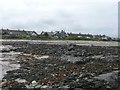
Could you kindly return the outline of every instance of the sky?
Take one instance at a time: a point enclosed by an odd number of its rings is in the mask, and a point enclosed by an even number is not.
[[[0,0],[0,28],[18,29],[25,30],[33,30],[39,33],[42,31],[57,31],[64,30],[67,32],[93,34],[104,34],[113,37],[117,37],[118,35],[118,1],[120,0]]]

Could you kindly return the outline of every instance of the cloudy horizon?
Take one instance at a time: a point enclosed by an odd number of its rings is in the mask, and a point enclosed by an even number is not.
[[[39,33],[42,31],[53,31],[64,30],[67,32],[80,33],[99,34],[104,34],[113,37],[117,37],[118,35],[118,0],[73,0],[0,0],[0,28],[19,29],[29,30],[33,30]]]

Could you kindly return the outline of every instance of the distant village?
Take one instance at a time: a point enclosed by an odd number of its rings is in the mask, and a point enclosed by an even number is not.
[[[20,29],[16,30],[4,29],[0,29],[0,33],[1,33],[3,39],[61,39],[65,40],[63,39],[72,40],[80,40],[78,39],[83,40],[81,39],[86,40],[106,40],[104,41],[118,40],[118,38],[114,38],[104,35],[99,35],[85,34],[77,33],[79,34],[72,33],[68,33],[63,30],[59,31],[44,32],[43,30],[39,35],[37,32],[33,31],[19,30]]]

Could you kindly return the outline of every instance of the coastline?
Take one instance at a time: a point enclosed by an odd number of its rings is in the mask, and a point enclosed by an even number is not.
[[[4,43],[5,41],[7,43],[12,42],[16,42],[14,43],[20,42],[24,42],[32,44],[74,44],[82,46],[119,46],[119,42],[111,41],[85,41],[71,40],[27,40],[15,39],[17,40],[11,39],[1,39],[0,42]]]

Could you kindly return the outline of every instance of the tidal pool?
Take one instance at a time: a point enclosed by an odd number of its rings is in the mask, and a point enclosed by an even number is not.
[[[22,53],[19,52],[10,51],[8,52],[0,52],[0,89],[2,86],[2,82],[3,84],[2,79],[3,78],[7,71],[16,70],[14,69],[19,69],[20,68],[20,64],[17,63],[16,57],[20,54]],[[0,46],[0,50],[5,49],[5,48],[8,49],[10,48],[8,47],[13,48],[11,46],[7,47],[8,46],[2,46],[1,48]],[[3,47],[4,47],[4,48],[3,49]]]

